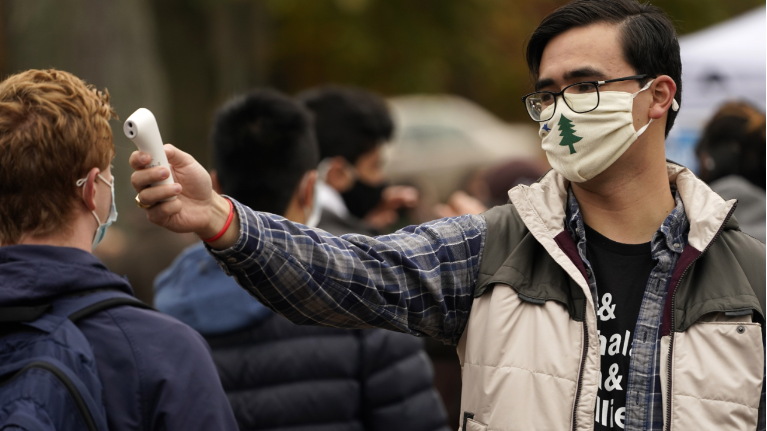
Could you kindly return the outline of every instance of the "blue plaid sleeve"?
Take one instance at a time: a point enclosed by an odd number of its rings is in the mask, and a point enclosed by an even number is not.
[[[293,223],[280,216],[255,211],[233,200],[241,225],[240,237],[234,246],[223,251],[209,250],[227,274],[236,278],[238,283],[265,305],[295,323],[346,328],[378,327],[419,336],[430,336],[448,344],[457,344],[468,320],[486,232],[485,217],[469,215],[438,220],[418,226],[411,226],[392,234],[373,238],[354,234],[337,237],[320,230]]]

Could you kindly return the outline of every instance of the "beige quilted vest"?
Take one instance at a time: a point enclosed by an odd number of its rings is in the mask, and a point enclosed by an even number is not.
[[[593,301],[583,272],[563,248],[563,239],[567,182],[553,170],[533,186],[517,186],[509,192],[513,208],[490,210],[510,213],[506,220],[487,213],[488,227],[485,252],[510,253],[502,266],[482,275],[468,324],[457,347],[463,375],[461,430],[470,431],[593,430],[601,356]],[[677,183],[691,225],[688,249],[677,267],[688,265],[690,273],[679,278],[678,297],[671,292],[672,304],[667,302],[668,332],[662,336],[662,384],[666,429],[679,430],[723,429],[732,430],[755,430],[764,368],[761,324],[752,322],[752,314],[762,320],[763,307],[753,290],[764,292],[764,245],[735,230],[721,236],[715,249],[696,262],[718,237],[734,208],[735,201],[724,201],[684,167],[668,163],[669,180]],[[524,247],[525,241],[536,241],[550,258],[526,261],[513,253]],[[716,299],[697,277],[705,269],[724,278],[712,284],[731,297]],[[546,282],[547,273],[561,272],[559,287]],[[725,270],[714,271],[717,261],[736,259]],[[494,229],[520,231],[512,236],[496,235]],[[733,258],[733,249],[749,250],[744,256]],[[531,268],[548,259],[555,267]],[[513,237],[519,244],[492,244]],[[737,272],[745,260],[749,270]],[[515,224],[515,216],[525,225]]]

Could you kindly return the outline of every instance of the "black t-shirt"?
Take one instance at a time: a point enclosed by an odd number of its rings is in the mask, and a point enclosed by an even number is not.
[[[601,375],[595,414],[595,430],[600,431],[625,429],[625,418],[626,393],[633,335],[638,317],[644,293],[650,274],[657,263],[652,259],[650,243],[640,244],[623,244],[610,240],[586,225],[587,256],[595,276],[598,294],[596,310],[601,352]]]

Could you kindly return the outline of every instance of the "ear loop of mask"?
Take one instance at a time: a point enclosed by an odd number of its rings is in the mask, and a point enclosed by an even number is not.
[[[82,186],[87,180],[87,178],[82,178],[77,180],[76,185],[78,188]],[[100,219],[95,210],[92,211],[92,213],[96,219],[100,227],[103,224]],[[107,181],[102,177],[100,173],[96,175],[106,184],[111,186],[109,187],[112,187],[112,183],[111,183]],[[83,187],[83,192],[84,194],[85,190]]]
[[[651,80],[637,92],[631,94],[633,100],[641,92],[647,90],[654,81],[655,80]],[[637,131],[636,132],[636,136],[637,138],[642,135],[653,121],[654,119],[650,118],[650,121],[644,126]],[[679,110],[679,105],[675,98],[672,102],[672,110],[676,112]]]
[[[94,208],[92,212],[97,221],[98,225],[92,241],[92,249],[96,248],[103,238],[106,230],[113,222],[117,220],[117,215],[115,198],[114,193],[114,176],[111,182],[108,182],[100,173],[96,175],[105,183],[109,185],[111,190],[111,197],[112,201],[109,214],[107,216],[106,222],[102,223]],[[78,188],[84,185],[88,178],[77,179],[76,184]]]

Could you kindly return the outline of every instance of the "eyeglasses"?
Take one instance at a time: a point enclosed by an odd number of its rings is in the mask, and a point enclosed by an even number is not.
[[[597,108],[599,104],[599,86],[609,83],[632,80],[641,80],[646,78],[650,75],[642,74],[602,81],[588,81],[576,83],[565,87],[561,92],[542,91],[531,93],[521,98],[526,107],[528,113],[533,121],[542,122],[550,120],[553,116],[556,109],[556,102],[560,95],[568,107],[573,111],[577,113],[583,113],[591,111]]]

